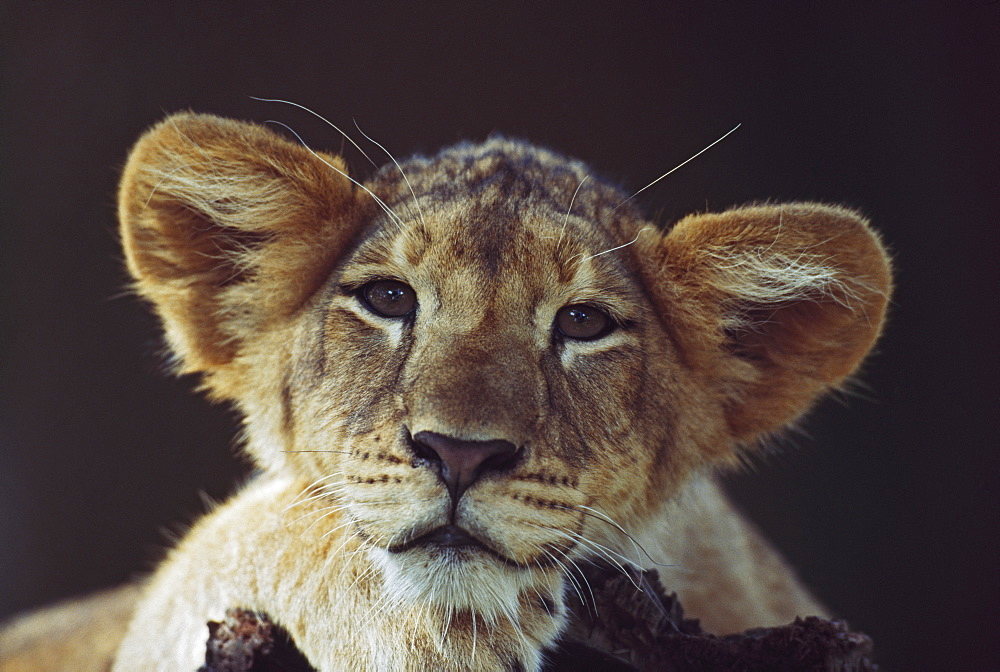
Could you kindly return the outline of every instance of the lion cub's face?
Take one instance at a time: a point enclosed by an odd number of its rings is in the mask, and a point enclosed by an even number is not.
[[[580,555],[596,555],[606,536],[593,528],[614,528],[607,520],[631,520],[650,505],[655,461],[669,459],[669,414],[662,400],[676,364],[668,340],[635,275],[612,249],[620,244],[610,190],[582,188],[569,214],[569,202],[585,174],[545,153],[515,143],[493,141],[485,146],[456,148],[430,164],[415,162],[403,166],[418,195],[417,202],[392,174],[371,186],[403,220],[382,216],[344,257],[303,317],[288,389],[289,451],[331,451],[290,453],[287,462],[338,503],[391,575],[424,598],[461,604],[498,579],[528,584],[532,574],[564,571]],[[605,215],[614,222],[606,231],[593,227],[596,220]],[[466,163],[457,179],[441,168]]]
[[[522,594],[557,603],[563,576],[580,557],[615,559],[616,550],[695,469],[736,459],[736,449],[780,428],[856,369],[880,331],[891,283],[888,261],[877,238],[855,212],[814,204],[759,206],[688,217],[666,232],[646,224],[617,189],[589,177],[584,165],[523,143],[494,139],[385,169],[360,189],[348,181],[343,160],[307,150],[261,127],[200,115],[176,115],[149,131],[134,148],[123,177],[120,198],[123,246],[139,291],[155,304],[182,372],[200,372],[214,397],[234,401],[247,417],[249,452],[263,469],[297,475],[378,565],[396,593],[420,603],[511,613]]]

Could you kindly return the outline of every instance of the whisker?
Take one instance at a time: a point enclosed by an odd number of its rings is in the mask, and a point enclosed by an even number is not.
[[[359,628],[362,632],[370,621],[374,620],[377,615],[381,612],[381,608],[392,601],[392,594],[388,591],[383,591],[380,597],[375,601],[363,617],[362,618]]]
[[[565,214],[563,225],[560,231],[560,235],[557,241],[556,248],[557,253],[562,241],[568,223],[568,219],[571,212],[577,196],[581,189],[584,183],[591,177],[587,174],[579,183],[572,197],[568,208]]]
[[[529,544],[561,567],[564,576],[568,578],[571,586],[582,604],[587,604],[582,594],[581,588],[569,568],[559,560],[555,554],[542,546],[534,543]]]
[[[337,126],[323,116],[312,110],[300,104],[289,101],[278,99],[269,99],[250,96],[251,99],[263,102],[274,102],[281,103],[293,106],[303,110],[318,118],[330,126],[343,136],[347,140],[378,170],[378,166],[352,138]]]
[[[699,156],[723,140],[739,128],[742,124],[737,124],[736,126],[692,156],[665,173],[634,193],[614,207],[607,215],[601,219],[599,223],[602,223],[618,209],[644,191],[679,169]]]
[[[338,504],[327,507],[323,507],[318,509],[314,509],[302,515],[287,523],[285,527],[290,527],[299,521],[311,516],[323,513],[324,515],[319,520],[326,516],[325,512],[329,511],[332,509],[340,509],[345,506],[342,504]],[[312,526],[311,524],[303,533],[307,532]]]
[[[543,607],[550,618],[554,616],[553,615],[548,606],[549,600],[544,597],[541,592],[537,587],[533,587],[532,590],[539,599],[539,601]],[[541,564],[536,561],[535,563],[541,570]]]
[[[351,455],[351,451],[324,450],[323,450],[284,450],[280,452],[287,453],[333,453]]]
[[[346,505],[338,505],[319,510],[324,514],[315,520],[303,531],[302,535],[308,533],[314,526],[323,521],[328,519],[335,514],[340,512],[347,508]],[[346,521],[325,533],[322,538],[323,538],[353,523],[353,521]]]
[[[556,554],[542,547],[535,545],[540,550],[563,570],[563,574],[569,581],[581,604],[587,606],[588,610],[597,618],[597,603],[588,580],[575,562],[563,553],[562,557],[572,565],[572,569],[562,562]],[[581,578],[586,585],[591,598],[589,604],[582,592],[583,586],[579,583]]]
[[[585,509],[581,513],[588,515],[601,521],[613,526],[629,539],[638,550],[655,566],[673,568],[679,565],[663,563],[656,561],[652,557],[640,543],[624,528],[606,514],[595,509],[582,505],[565,506],[555,505],[558,508],[563,508],[569,510],[574,510]]]
[[[337,578],[338,582],[342,578],[345,572],[352,567],[352,562],[356,556],[368,550],[367,542],[362,539],[359,547],[344,557],[344,561]],[[350,592],[358,582],[377,572],[376,564],[370,563],[367,568],[358,575],[349,587],[345,595]],[[336,558],[348,542],[359,538],[353,535],[348,535],[336,551],[336,555],[332,555],[331,559]]]
[[[338,472],[321,478],[308,485],[298,494],[293,502],[282,510],[287,511],[298,506],[300,506],[308,502],[322,497],[329,493],[328,486],[320,486],[322,482],[342,475],[344,472]],[[308,493],[313,493],[304,499],[301,498]],[[321,492],[314,492],[314,488],[321,490]]]
[[[605,215],[598,224],[603,224],[615,211],[652,186],[667,176],[687,165],[734,133],[742,124],[736,124],[720,138],[689,158],[687,161],[683,161],[664,173],[641,189],[633,194],[611,209],[611,212]]]
[[[416,196],[413,188],[407,176],[396,159],[383,145],[372,138],[361,129],[356,120],[353,120],[354,124],[357,129],[364,137],[377,146],[391,159],[402,176],[410,192],[414,202],[417,208],[421,223],[426,226],[421,206],[419,201]]]
[[[558,528],[548,528],[559,532],[566,538],[571,540],[576,539],[582,544],[595,548],[602,555],[613,563],[622,574],[626,576],[636,589],[652,602],[655,608],[661,613],[674,629],[678,630],[677,624],[673,622],[670,614],[659,598],[658,592],[650,582],[643,567],[619,553],[576,532],[563,530]],[[581,507],[597,514],[598,519],[613,525],[629,538],[637,548],[644,550],[624,529],[609,517],[601,512],[586,506],[580,505]],[[589,580],[574,560],[570,561],[587,584],[590,588]],[[628,563],[628,567],[623,566],[612,557],[612,553]],[[596,599],[593,612],[596,618]],[[660,566],[676,567],[678,565],[664,565]]]
[[[591,599],[592,608],[587,607],[593,614],[596,619],[599,615],[597,601],[588,578],[586,576],[575,560],[564,556],[569,561],[573,568],[579,575],[586,587]]]
[[[470,614],[472,619],[473,631],[473,643],[470,661],[475,659],[477,640],[477,630],[476,615],[475,610],[470,610]]]
[[[586,537],[582,534],[576,531],[541,525],[528,521],[528,524],[538,528],[557,532],[567,539],[574,540],[595,550],[606,558],[618,568],[633,584],[638,590],[639,587],[625,568],[613,556],[619,557],[631,566],[639,567],[636,563],[622,554]]]
[[[308,151],[315,157],[337,173],[344,177],[359,187],[371,196],[383,210],[385,213],[391,217],[397,226],[402,227],[402,219],[387,205],[375,194],[368,188],[332,164],[321,156],[306,144],[298,133],[294,131],[291,127],[279,121],[273,120],[267,120],[265,123],[275,124],[283,127],[295,136],[304,148]]]
[[[614,556],[616,555],[626,561],[631,566],[633,562],[621,554],[615,552],[600,544],[586,538],[581,534],[569,532],[582,544],[591,547],[617,567],[622,574],[631,582],[636,589],[641,591],[642,589],[629,572]]]
[[[567,263],[572,260],[576,256],[582,257],[578,263],[581,264],[602,255],[619,250],[634,244],[645,231],[651,227],[645,226],[640,229],[634,239],[629,242],[603,251],[595,254],[584,257],[583,255],[575,255],[567,260]]]
[[[439,646],[439,650],[443,651],[448,632],[449,632],[454,614],[454,606],[449,602],[446,609],[446,615],[445,626],[442,632],[441,640]]]

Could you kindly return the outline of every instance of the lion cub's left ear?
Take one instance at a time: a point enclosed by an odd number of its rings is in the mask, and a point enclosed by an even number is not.
[[[315,154],[261,126],[206,115],[178,114],[164,120],[145,134],[134,147],[125,168],[119,192],[119,212],[124,252],[138,291],[155,305],[183,372],[214,373],[231,361],[242,345],[293,313],[320,286],[334,261],[351,240],[361,220],[354,189],[344,174],[347,168],[339,157]]]
[[[781,428],[805,411],[818,395],[838,385],[857,368],[880,334],[891,289],[890,261],[876,234],[855,211],[811,203],[744,207],[722,213],[688,216],[661,237],[640,237],[640,266],[653,300],[680,347],[683,359],[714,388],[735,441],[745,443]]]

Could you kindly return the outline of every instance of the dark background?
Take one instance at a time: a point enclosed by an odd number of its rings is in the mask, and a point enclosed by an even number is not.
[[[117,248],[114,207],[117,174],[132,141],[165,113],[187,108],[254,120],[280,119],[316,147],[340,150],[342,139],[298,109],[250,100],[249,95],[293,99],[351,129],[351,118],[399,156],[502,130],[583,158],[635,191],[741,122],[734,135],[638,198],[659,221],[757,199],[813,199],[857,206],[872,218],[894,252],[899,280],[890,325],[854,396],[822,403],[785,451],[736,481],[733,490],[831,608],[874,637],[885,670],[987,669],[997,662],[996,456],[997,366],[997,146],[1000,3],[956,1],[949,3],[742,2],[479,5],[429,3],[409,11],[371,3],[364,9],[332,2],[212,3],[176,1],[155,11],[129,3],[6,2],[0,4],[0,166],[2,331],[0,335],[0,615],[123,580],[151,566],[169,535],[204,509],[200,493],[223,498],[243,469],[232,455],[237,419],[191,394],[194,381],[165,377],[155,321],[136,300],[122,293],[127,282]],[[355,171],[366,171],[364,159],[347,153]]]

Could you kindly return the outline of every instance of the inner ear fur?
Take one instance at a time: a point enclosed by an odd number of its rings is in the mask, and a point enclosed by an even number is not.
[[[291,316],[322,283],[336,258],[351,240],[360,216],[351,182],[331,167],[346,173],[344,162],[338,157],[315,154],[259,125],[188,113],[173,115],[148,131],[135,145],[125,167],[119,191],[119,214],[124,252],[138,292],[153,303],[163,322],[169,344],[177,356],[180,372],[212,372],[227,365],[250,337]]]
[[[820,394],[838,386],[859,366],[881,332],[891,288],[890,260],[878,237],[859,214],[843,208],[809,203],[739,207],[720,214],[689,215],[660,237],[649,236],[639,242],[640,267],[653,300],[689,365],[704,376],[705,384],[714,386],[734,440],[745,445],[765,434],[775,432],[803,413]]]

